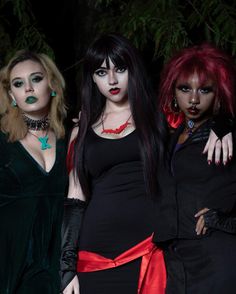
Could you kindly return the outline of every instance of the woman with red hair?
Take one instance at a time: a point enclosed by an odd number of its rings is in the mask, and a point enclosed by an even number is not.
[[[206,161],[201,154],[208,137],[215,116],[228,116],[235,118],[235,78],[236,74],[233,60],[221,50],[209,44],[204,44],[184,49],[175,55],[167,64],[162,72],[160,88],[160,107],[170,114],[174,114],[175,120],[179,125],[172,137],[170,145],[169,168],[170,178],[163,175],[163,195],[159,207],[160,211],[157,215],[156,230],[154,241],[163,245],[168,274],[167,287],[167,293],[193,294],[208,293],[220,294],[224,293],[231,294],[235,293],[236,272],[234,269],[236,262],[236,160],[231,156],[229,162],[216,162],[216,165]],[[170,191],[169,184],[171,176],[174,182],[175,190]],[[232,133],[235,140],[236,134]]]

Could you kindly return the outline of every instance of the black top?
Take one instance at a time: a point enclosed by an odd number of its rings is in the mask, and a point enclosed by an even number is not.
[[[203,238],[204,236],[197,236],[195,231],[196,221],[195,214],[203,208],[215,208],[228,213],[233,213],[236,209],[236,162],[235,158],[225,166],[222,164],[216,167],[214,163],[208,165],[206,155],[201,154],[205,145],[209,135],[210,129],[210,120],[202,125],[172,154],[171,167],[170,173],[165,169],[165,177],[162,177],[162,201],[156,216],[156,232],[154,240],[158,242],[176,238],[183,238],[190,239]],[[177,130],[172,139],[171,150],[173,150],[184,127],[180,126]]]
[[[41,285],[45,285],[45,291],[42,293],[59,294],[59,277],[58,272],[59,266],[60,244],[60,232],[63,203],[63,198],[65,194],[67,182],[67,178],[65,164],[66,148],[64,140],[58,140],[56,144],[56,160],[51,170],[47,172],[39,165],[27,151],[20,142],[8,143],[5,135],[0,132],[0,245],[0,294],[8,294],[19,293],[16,291],[22,291],[22,293],[36,293],[36,289]]]
[[[124,137],[119,139],[108,139],[100,137],[92,130],[87,133],[85,149],[85,164],[90,178],[91,186],[91,199],[86,210],[83,223],[80,242],[79,246],[80,250],[85,250],[95,252],[109,258],[113,258],[133,246],[150,236],[153,231],[153,225],[154,209],[152,200],[146,195],[142,165],[137,135],[135,131]]]

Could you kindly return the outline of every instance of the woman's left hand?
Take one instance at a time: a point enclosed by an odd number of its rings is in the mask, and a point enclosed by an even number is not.
[[[214,161],[216,165],[220,165],[221,156],[221,152],[222,154],[222,160],[224,165],[226,165],[228,161],[232,159],[233,153],[233,142],[232,133],[229,133],[222,138],[222,140],[219,139],[215,133],[211,130],[208,140],[203,151],[203,154],[207,153],[207,158],[208,164],[210,164]]]
[[[208,211],[210,210],[207,208],[205,208],[201,210],[195,214],[195,218],[198,218],[197,223],[195,229],[197,235],[201,235],[200,234],[204,235],[206,233],[207,229],[207,227],[205,227],[204,214]]]

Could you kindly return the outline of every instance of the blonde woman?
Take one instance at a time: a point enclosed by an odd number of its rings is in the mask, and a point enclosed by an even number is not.
[[[65,130],[63,124],[66,113],[63,93],[65,85],[63,77],[54,63],[48,56],[23,50],[18,52],[0,72],[0,232],[0,293],[4,294],[37,293],[59,294],[58,264],[60,245],[60,228],[62,212],[62,204],[67,181],[65,165]]]

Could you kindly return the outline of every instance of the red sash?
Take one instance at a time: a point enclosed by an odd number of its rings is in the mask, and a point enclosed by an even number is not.
[[[78,257],[77,272],[89,272],[103,270],[116,267],[127,263],[140,257],[142,257],[139,279],[138,286],[138,294],[164,294],[166,286],[166,272],[164,260],[163,253],[160,249],[158,249],[152,241],[152,236],[151,236],[135,246],[124,252],[120,255],[114,259],[109,259],[95,253],[86,251],[78,251]]]

